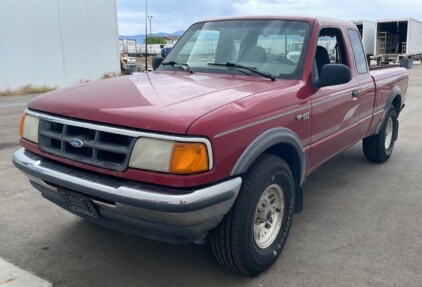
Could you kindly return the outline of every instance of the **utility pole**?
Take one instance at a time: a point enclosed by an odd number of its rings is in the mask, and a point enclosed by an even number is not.
[[[149,19],[149,25],[150,33],[150,37],[152,37],[152,31],[151,33],[152,29],[152,24],[151,23],[153,16],[150,15],[146,17],[150,18]]]
[[[147,4],[147,0],[145,0],[145,67],[146,73],[148,70],[148,60],[147,62],[148,56],[148,48],[147,43],[148,35],[147,37],[148,29],[148,18],[147,9],[148,5]]]

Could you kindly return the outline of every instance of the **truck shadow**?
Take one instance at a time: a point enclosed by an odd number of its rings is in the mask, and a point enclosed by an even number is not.
[[[76,282],[81,286],[89,285],[106,286],[257,286],[272,286],[263,283],[273,281],[274,276],[287,283],[291,280],[295,280],[291,272],[301,273],[299,263],[316,254],[310,250],[312,243],[306,243],[318,232],[335,232],[336,222],[321,223],[328,217],[335,218],[338,214],[337,207],[333,207],[333,203],[348,201],[354,187],[353,182],[357,176],[369,173],[375,166],[365,160],[359,143],[358,144],[329,161],[308,177],[304,187],[304,211],[296,216],[288,242],[280,258],[269,270],[254,278],[245,277],[226,270],[215,261],[208,245],[173,245],[140,238],[115,231],[92,224],[76,217],[63,227],[56,239],[48,241],[51,245],[42,253],[38,260],[53,267],[47,273],[45,269],[35,271],[40,275],[49,278],[54,272],[54,268],[60,268],[66,275],[67,281],[62,283]],[[326,231],[316,231],[324,227]]]
[[[50,252],[57,248],[64,256],[58,256],[54,258],[58,266],[68,268],[70,276],[81,277],[82,274],[86,274],[86,278],[79,278],[82,287],[90,282],[95,282],[95,286],[204,286],[204,280],[208,282],[209,286],[213,286],[220,282],[230,282],[242,284],[247,278],[227,271],[216,262],[208,245],[196,245],[192,244],[176,245],[149,240],[122,233],[92,224],[76,217],[73,223],[65,228],[56,242],[59,245],[48,248]],[[76,268],[80,271],[72,272]],[[63,241],[68,243],[62,246]],[[70,282],[77,279],[73,278]]]

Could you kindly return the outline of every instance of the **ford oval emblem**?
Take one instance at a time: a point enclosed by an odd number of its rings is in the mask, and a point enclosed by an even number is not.
[[[74,146],[72,147],[81,148],[83,145],[83,141],[79,139],[75,138],[73,138],[69,140],[70,145]]]

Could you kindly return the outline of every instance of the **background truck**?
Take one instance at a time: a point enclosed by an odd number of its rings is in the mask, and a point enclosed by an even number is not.
[[[422,23],[414,19],[409,18],[405,19],[394,19],[378,20],[376,24],[375,53],[375,57],[378,62],[394,62],[398,63],[401,59],[411,58],[417,60],[421,59],[422,53]]]
[[[398,117],[405,103],[408,78],[406,69],[396,67],[369,71],[358,30],[351,22],[305,17],[270,17],[261,16],[219,19],[192,24],[165,59],[156,56],[153,72],[90,83],[41,95],[30,102],[21,121],[20,130],[22,148],[15,153],[13,163],[28,176],[30,182],[44,197],[63,208],[91,222],[136,235],[174,243],[203,242],[207,239],[218,262],[230,270],[248,275],[254,275],[268,268],[281,254],[291,228],[294,213],[302,210],[302,184],[308,175],[332,157],[361,140],[366,158],[373,162],[385,162],[391,157],[398,134]],[[289,43],[303,42],[295,61],[288,59]],[[317,44],[334,42],[334,58],[330,59],[327,49]],[[269,43],[277,44],[278,49],[265,49]]]
[[[362,42],[366,56],[367,56],[368,64],[370,64],[370,57],[374,55],[374,47],[375,37],[376,23],[371,21],[363,20],[354,20],[356,21],[352,21],[357,27],[361,36]]]
[[[156,55],[160,54],[161,50],[163,45],[161,44],[148,44],[147,51],[148,53],[146,54],[151,55]],[[139,53],[145,56],[146,52],[145,51],[145,44],[141,44],[137,47],[139,47]]]

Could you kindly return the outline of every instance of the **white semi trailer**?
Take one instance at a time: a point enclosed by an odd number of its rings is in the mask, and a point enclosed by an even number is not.
[[[368,56],[373,56],[374,54],[374,44],[375,38],[376,22],[374,22],[363,20],[355,20],[357,21],[352,21],[357,27],[360,33],[362,39],[362,43],[366,54]]]
[[[393,62],[397,63],[404,59],[412,58],[418,60],[422,57],[422,23],[412,18],[407,18],[405,19],[395,19],[377,20],[376,26],[375,43],[374,47],[375,53],[375,57],[378,62]]]

